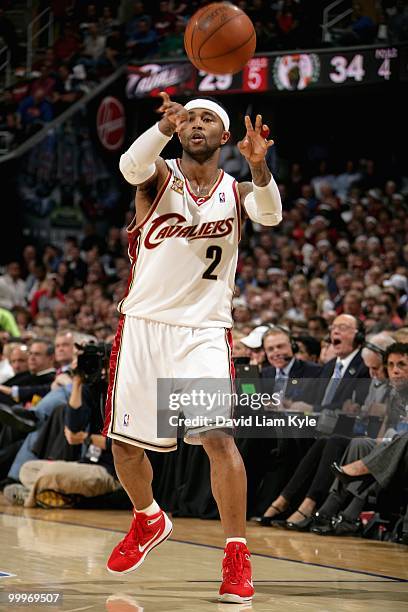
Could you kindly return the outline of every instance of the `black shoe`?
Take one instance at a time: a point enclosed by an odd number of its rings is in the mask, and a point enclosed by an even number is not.
[[[15,484],[19,482],[13,478],[7,477],[0,481],[0,491],[4,491],[2,490],[7,486],[11,484]]]
[[[277,507],[272,504],[269,506],[273,508],[273,509],[278,511],[279,512],[272,517],[262,516],[260,520],[260,525],[265,526],[270,526],[273,521],[277,520],[277,517],[281,516],[281,517],[286,514],[287,515],[288,514],[288,510],[281,510]]]
[[[334,530],[334,524],[336,517],[329,516],[320,514],[317,511],[313,517],[313,522],[310,528],[310,532],[315,533],[319,535],[328,535],[333,534]]]
[[[354,476],[349,475],[344,472],[341,466],[334,462],[329,466],[332,472],[343,484],[348,484],[354,481],[358,481],[370,479],[375,480],[371,474],[366,474],[362,475]]]
[[[349,520],[345,518],[341,515],[339,515],[334,525],[333,534],[337,536],[355,536],[360,534],[362,529],[362,524],[360,520]]]
[[[20,407],[13,408],[3,405],[0,408],[0,423],[9,426],[13,429],[27,434],[37,429],[37,421],[32,412]]]
[[[298,510],[296,511],[304,517],[300,522],[298,522],[286,521],[286,527],[288,530],[301,531],[309,531],[310,526],[313,522],[313,515],[309,516],[305,515],[302,511]]]

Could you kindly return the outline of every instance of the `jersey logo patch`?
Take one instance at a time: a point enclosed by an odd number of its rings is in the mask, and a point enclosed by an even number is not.
[[[224,192],[220,192],[219,195],[219,199],[220,203],[225,203],[226,199],[225,201],[225,194]]]
[[[184,181],[181,179],[177,177],[174,177],[171,189],[180,194],[183,195],[184,191]]]

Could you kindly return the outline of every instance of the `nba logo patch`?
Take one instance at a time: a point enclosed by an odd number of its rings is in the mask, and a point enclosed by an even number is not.
[[[123,426],[128,426],[129,424],[129,420],[130,418],[129,414],[124,414],[123,421]]]
[[[220,203],[225,203],[225,194],[224,192],[220,192],[219,195],[219,199]]]
[[[184,184],[183,180],[177,177],[174,177],[171,189],[182,195],[184,191]]]

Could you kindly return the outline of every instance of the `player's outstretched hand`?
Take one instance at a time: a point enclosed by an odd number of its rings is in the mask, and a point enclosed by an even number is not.
[[[172,101],[166,92],[161,92],[159,94],[162,98],[162,104],[157,110],[157,112],[162,113],[163,117],[160,123],[162,128],[168,128],[174,132],[179,132],[187,125],[188,117],[188,112],[183,105]]]
[[[245,116],[245,120],[246,134],[242,140],[238,144],[238,148],[240,152],[246,159],[249,164],[255,164],[264,160],[268,149],[274,144],[274,140],[268,140],[269,132],[268,126],[262,123],[262,116],[258,114],[256,117],[255,126],[254,128],[249,115]]]

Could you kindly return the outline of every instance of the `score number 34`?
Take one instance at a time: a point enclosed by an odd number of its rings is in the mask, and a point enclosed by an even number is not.
[[[362,54],[356,54],[349,63],[346,57],[339,55],[332,57],[330,64],[334,67],[334,71],[329,74],[331,80],[335,83],[342,83],[348,79],[353,79],[356,81],[362,81],[365,75],[365,72],[363,64],[364,59]],[[378,70],[378,75],[387,80],[391,77],[390,58],[385,58]]]

